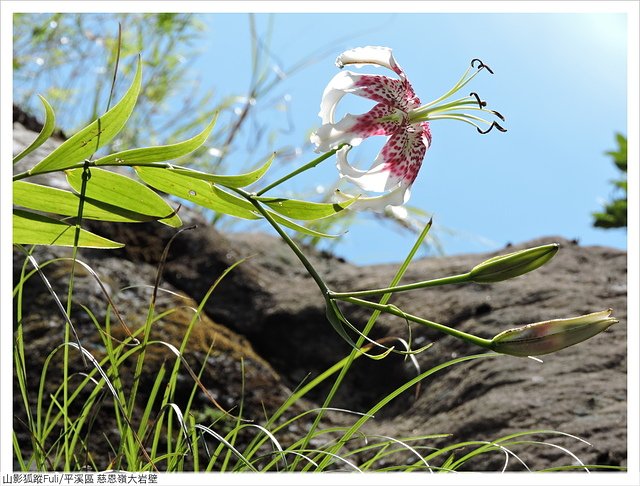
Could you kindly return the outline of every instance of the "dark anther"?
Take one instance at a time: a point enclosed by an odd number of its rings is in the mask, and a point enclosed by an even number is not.
[[[494,74],[490,67],[483,63],[480,59],[476,58],[473,58],[471,62],[471,66],[475,68],[476,67],[475,64],[476,60],[479,63],[477,69],[479,70],[483,69],[483,68],[488,70],[491,74]]]
[[[500,131],[503,132],[504,132],[508,131],[497,123],[493,121],[491,125],[487,130],[483,131],[479,129],[481,128],[477,127],[478,132],[482,134],[486,134],[491,131],[494,127]]]
[[[487,105],[487,103],[486,102],[481,100],[478,94],[474,92],[471,92],[469,96],[473,96],[476,100],[478,104],[481,109]]]
[[[504,116],[500,113],[494,110],[490,110],[491,112],[503,121],[506,121]]]
[[[85,159],[83,166],[83,170],[82,177],[83,180],[88,181],[91,177],[90,165],[90,161],[89,159]]]

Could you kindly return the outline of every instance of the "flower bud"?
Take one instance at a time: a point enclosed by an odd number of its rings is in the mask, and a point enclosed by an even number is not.
[[[469,273],[470,281],[478,283],[491,283],[505,280],[519,276],[536,269],[546,263],[556,254],[559,249],[558,243],[554,243],[494,257],[487,260],[474,267]]]
[[[497,335],[492,339],[489,347],[496,352],[516,356],[533,356],[551,353],[573,345],[588,339],[598,334],[619,321],[610,316],[612,309],[602,311],[577,317],[539,322],[512,329],[507,330]]]

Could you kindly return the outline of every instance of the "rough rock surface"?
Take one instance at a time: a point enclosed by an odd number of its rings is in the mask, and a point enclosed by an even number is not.
[[[625,251],[601,247],[585,247],[559,237],[549,237],[512,246],[503,252],[554,241],[562,246],[556,258],[539,270],[510,281],[486,285],[453,285],[398,294],[391,301],[406,312],[488,338],[516,325],[548,319],[570,317],[612,307],[620,322],[607,332],[577,346],[543,357],[543,363],[529,359],[501,356],[470,361],[447,368],[422,381],[418,397],[414,388],[402,394],[366,424],[366,433],[397,437],[446,433],[452,436],[426,442],[437,447],[469,440],[490,441],[518,431],[553,430],[580,437],[591,444],[560,434],[533,435],[524,439],[551,442],[559,447],[530,444],[512,448],[532,470],[576,463],[563,448],[567,448],[586,464],[625,465],[627,455],[626,412],[627,300]],[[282,241],[265,234],[221,234],[192,214],[184,219],[199,226],[178,236],[173,242],[164,269],[162,286],[184,293],[194,307],[227,267],[242,258],[250,257],[226,275],[204,307],[207,317],[201,322],[193,351],[201,359],[215,336],[220,355],[205,380],[223,406],[233,406],[239,395],[239,356],[244,356],[254,380],[246,385],[253,395],[250,401],[253,413],[263,401],[274,406],[307,377],[323,371],[350,351],[324,318],[324,303],[320,292],[290,249]],[[127,244],[122,250],[82,251],[82,256],[101,277],[113,283],[114,292],[125,285],[152,284],[162,251],[175,230],[158,224],[123,225],[91,223],[90,228],[102,235]],[[366,412],[373,404],[417,374],[408,361],[393,355],[380,361],[358,359],[332,406]],[[387,287],[397,269],[396,265],[356,266],[330,255],[308,250],[310,259],[334,291]],[[434,345],[416,357],[422,371],[457,357],[476,354],[480,349],[414,324],[410,329],[414,346]],[[416,259],[403,279],[403,283],[462,273],[495,253]],[[29,343],[34,353],[46,353],[62,335],[44,330],[61,328],[43,289],[38,288],[29,309],[35,313]],[[378,320],[371,337],[395,336],[409,339],[406,321],[384,314]],[[500,470],[504,461],[503,452],[467,464],[477,470]],[[139,295],[123,303],[128,316],[145,316],[147,300]],[[343,307],[353,324],[363,327],[370,313],[362,308]],[[327,390],[325,386],[307,398],[320,404]],[[22,257],[14,253],[14,276],[18,273]],[[94,285],[92,278],[78,279],[77,287]],[[185,326],[186,316],[164,326]],[[82,339],[96,330],[87,323]],[[20,140],[21,125],[14,125],[16,140]],[[38,258],[47,258],[47,249]]]

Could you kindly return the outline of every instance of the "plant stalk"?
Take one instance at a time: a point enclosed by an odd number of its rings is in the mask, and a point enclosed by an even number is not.
[[[491,349],[491,340],[478,337],[435,322],[424,319],[404,312],[395,306],[391,305],[384,305],[356,298],[352,297],[345,297],[340,299],[346,302],[392,314],[403,318],[426,326],[444,333],[471,343],[487,349]]]
[[[315,167],[325,160],[333,155],[341,148],[346,144],[344,144],[326,153],[293,171],[279,179],[268,185],[256,193],[256,196],[260,196],[275,187],[303,172]]]
[[[388,293],[394,293],[407,291],[450,284],[457,284],[466,283],[469,278],[469,273],[463,274],[419,282],[404,285],[375,289],[358,291],[344,292],[336,292],[330,291],[328,297],[335,299],[343,299],[349,297],[360,297],[380,295]]]

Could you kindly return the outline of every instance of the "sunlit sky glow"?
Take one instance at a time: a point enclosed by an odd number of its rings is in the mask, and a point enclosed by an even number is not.
[[[638,2],[299,2],[13,2],[3,1],[1,21],[2,157],[5,162],[11,158],[11,76],[11,13],[17,11],[163,11],[174,10],[211,12],[204,20],[211,28],[201,61],[194,65],[209,86],[215,86],[219,97],[242,93],[249,83],[250,67],[247,11],[276,12],[271,51],[285,67],[318,49],[331,46],[331,52],[303,72],[282,83],[279,97],[289,96],[293,129],[281,142],[301,146],[318,123],[317,113],[323,88],[336,71],[333,60],[344,49],[362,45],[391,46],[423,102],[438,96],[454,83],[472,58],[480,57],[495,70],[495,76],[480,76],[472,88],[507,117],[508,133],[482,136],[466,125],[446,121],[432,125],[434,141],[414,188],[411,204],[435,214],[434,233],[440,237],[447,253],[484,251],[542,236],[556,235],[579,239],[581,243],[626,248],[626,232],[592,229],[590,212],[599,210],[612,193],[609,181],[618,175],[605,151],[613,149],[615,131],[629,135],[629,222],[629,322],[638,324]],[[414,239],[366,218],[352,227],[336,251],[357,263],[398,261],[403,258]],[[1,177],[2,221],[2,299],[8,301],[13,285],[8,266],[12,243],[8,226],[11,203],[10,176]],[[2,395],[11,395],[11,305],[2,305]],[[629,411],[638,410],[638,326],[629,325]],[[629,474],[615,473],[619,484],[638,484],[638,415],[629,413]],[[11,407],[5,398],[0,405],[2,427],[0,464],[3,474],[12,470]],[[331,162],[284,189],[294,191],[334,182],[336,174]],[[571,485],[602,485],[604,475],[553,475],[550,481]],[[491,476],[492,484],[540,484],[542,476]],[[211,477],[173,475],[161,484],[211,484]],[[351,476],[342,479],[350,484],[390,484],[386,475]],[[366,142],[354,153],[364,166],[374,158],[379,144]],[[477,476],[449,475],[438,481],[449,484],[477,484]],[[225,484],[241,484],[256,477],[225,476]],[[403,484],[424,484],[424,476],[402,476]],[[326,476],[305,476],[304,484],[326,484]],[[278,477],[278,484],[300,484],[298,476]],[[353,15],[339,13],[285,14],[295,10],[331,12],[350,11]],[[275,478],[260,477],[260,483],[271,484]],[[312,153],[303,153],[303,161],[311,160]],[[633,29],[627,45],[627,24]],[[261,14],[258,20],[263,26],[267,15]],[[341,479],[334,474],[331,481],[337,485]],[[373,15],[363,11],[391,11]],[[218,11],[236,12],[221,16]]]
[[[626,17],[622,14],[427,14],[276,14],[271,44],[275,65],[289,66],[318,48],[334,42],[336,55],[325,57],[282,83],[282,91],[291,97],[291,112],[295,130],[288,138],[293,145],[303,143],[308,130],[318,125],[318,105],[325,84],[337,71],[332,59],[344,49],[362,45],[390,45],[423,102],[435,98],[452,86],[474,57],[481,57],[496,73],[477,77],[468,89],[476,91],[507,118],[508,133],[481,136],[466,124],[449,121],[432,122],[433,143],[414,188],[410,204],[434,214],[434,233],[442,242],[446,253],[481,251],[541,236],[557,235],[580,240],[581,244],[599,244],[625,248],[625,230],[603,231],[591,227],[591,211],[597,211],[613,192],[609,183],[618,173],[604,152],[615,148],[614,133],[627,131]],[[218,87],[220,96],[249,83],[249,40],[240,33],[246,32],[248,21],[242,14],[205,17],[211,28],[210,45],[197,68]],[[401,234],[366,217],[353,226],[336,251],[359,263],[398,260],[413,238],[407,234]],[[327,164],[290,186],[294,192],[305,189],[311,179],[329,187],[336,176],[333,164]],[[352,152],[363,168],[373,160],[382,142],[368,140]],[[233,48],[220,48],[228,38],[234,38]],[[264,27],[269,19],[262,15],[256,20]],[[366,244],[375,235],[376,245]]]
[[[424,104],[442,95],[458,80],[473,58],[481,58],[496,74],[480,73],[459,97],[474,91],[506,117],[507,133],[494,132],[480,136],[472,126],[450,120],[432,121],[433,142],[413,189],[409,205],[434,217],[431,239],[446,254],[486,251],[543,236],[560,236],[586,243],[626,248],[626,230],[593,229],[591,212],[598,211],[614,193],[610,181],[620,175],[605,152],[615,149],[615,132],[627,133],[627,19],[624,13],[328,13],[305,14],[280,12],[255,14],[256,32],[265,47],[266,70],[271,73],[289,72],[298,62],[308,62],[308,66],[282,79],[275,89],[257,100],[251,113],[262,113],[262,119],[247,124],[238,143],[247,149],[230,157],[228,171],[241,171],[281,147],[294,147],[303,154],[294,162],[301,165],[316,156],[309,145],[309,133],[319,126],[318,109],[324,87],[337,71],[334,61],[340,52],[356,46],[379,45],[391,47]],[[216,93],[211,106],[202,106],[203,112],[234,96],[243,101],[249,90],[252,66],[249,13],[198,13],[207,33],[193,48],[183,47],[186,58],[192,56],[191,48],[199,51],[189,75],[202,81],[199,89]],[[399,261],[416,236],[366,213],[354,222],[332,248],[338,254],[359,264]],[[338,180],[333,158],[318,167],[278,188],[274,195],[321,198]],[[350,160],[363,168],[369,167],[386,138],[372,137],[351,151]],[[340,105],[339,114],[365,112],[373,103],[348,95]],[[274,134],[273,144],[254,142],[254,132],[264,128]],[[121,15],[115,14],[101,28],[107,33],[116,31]],[[292,165],[275,164],[272,178],[292,169]],[[98,59],[94,69],[110,70]],[[340,189],[353,193],[354,188],[343,182]],[[392,75],[374,67],[361,70]],[[426,214],[416,219],[419,226],[427,222]],[[234,229],[263,229],[239,225]],[[433,245],[425,254],[435,254]],[[210,161],[215,162],[215,146]],[[287,107],[279,112],[274,106]]]

